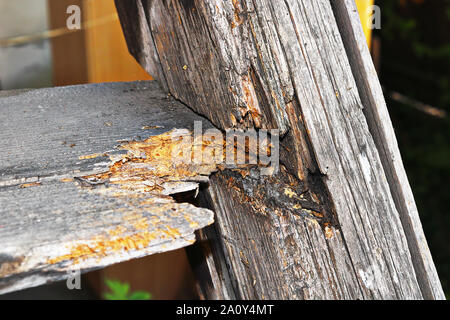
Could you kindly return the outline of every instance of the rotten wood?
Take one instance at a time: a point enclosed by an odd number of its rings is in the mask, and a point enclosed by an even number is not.
[[[2,129],[0,133],[0,260],[0,294],[67,278],[72,270],[88,271],[133,258],[176,249],[192,244],[195,240],[194,231],[213,223],[213,211],[184,203],[178,203],[169,195],[198,189],[198,181],[205,181],[211,171],[207,165],[201,168],[173,167],[169,153],[173,145],[170,132],[181,128],[192,129],[193,121],[202,121],[205,128],[211,127],[210,123],[163,93],[154,81],[127,83],[116,83],[0,92],[0,104]]]
[[[228,1],[216,0],[168,0],[164,1],[138,0],[115,0],[130,52],[174,96],[221,128],[276,128],[280,130],[282,171],[276,177],[238,176],[226,171],[214,174],[204,197],[216,214],[216,225],[202,234],[205,257],[202,268],[210,274],[203,287],[204,298],[393,299],[443,299],[441,286],[434,272],[434,267],[416,213],[409,219],[403,203],[414,201],[400,184],[406,180],[399,156],[392,166],[385,157],[399,154],[395,144],[377,137],[376,128],[381,128],[381,138],[390,133],[387,113],[378,105],[370,104],[370,95],[361,93],[365,86],[369,93],[379,84],[377,79],[367,74],[367,64],[363,64],[363,76],[357,75],[358,62],[355,46],[366,46],[361,38],[350,39],[357,26],[340,17],[340,6],[332,6],[329,0],[287,1],[253,0]],[[290,194],[295,198],[308,191],[312,197],[302,202],[284,201],[281,195],[287,187],[294,188]],[[306,215],[305,208],[316,213]],[[378,98],[381,93],[372,91]]]

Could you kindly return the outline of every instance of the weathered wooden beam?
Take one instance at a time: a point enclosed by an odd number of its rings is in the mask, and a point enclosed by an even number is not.
[[[398,188],[383,167],[383,158],[368,125],[360,95],[361,79],[353,74],[351,56],[344,44],[331,3],[327,0],[243,1],[201,0],[133,1],[115,0],[130,51],[155,76],[172,95],[209,119],[220,128],[278,128],[281,134],[281,172],[273,178],[219,172],[211,180],[207,198],[216,215],[217,223],[212,230],[203,233],[207,255],[204,267],[211,273],[204,297],[247,298],[401,299],[442,298],[439,280],[432,282],[434,296],[422,284],[421,275],[416,275],[417,266],[433,264],[431,260],[415,253],[404,232],[411,230],[401,221],[391,188]]]
[[[163,93],[154,81],[101,84],[30,90],[0,92],[0,151],[0,294],[67,278],[71,270],[87,271],[134,258],[184,247],[195,242],[194,231],[213,222],[213,213],[207,209],[197,208],[187,203],[178,203],[168,195],[198,188],[197,180],[208,179],[204,175],[193,172],[188,176],[175,175],[177,168],[170,166],[171,157],[165,158],[164,150],[171,145],[171,136],[163,133],[176,128],[191,129],[194,121],[202,121],[205,128],[211,127],[211,124]],[[161,172],[161,168],[167,167],[169,171]]]
[[[355,2],[351,0],[332,1],[334,12],[356,82],[360,96],[364,106],[363,111],[373,138],[377,147],[396,207],[399,213],[413,260],[414,266],[422,292],[425,298],[432,299],[445,299],[440,282],[422,227],[420,219],[411,188],[405,171],[395,135],[381,87],[369,50],[364,41],[364,35]]]

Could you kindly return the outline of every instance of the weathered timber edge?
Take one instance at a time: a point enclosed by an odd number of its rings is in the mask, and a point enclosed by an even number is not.
[[[393,127],[391,122],[381,86],[366,41],[355,2],[351,0],[333,0],[332,3],[338,25],[358,88],[364,107],[363,111],[380,155],[385,173],[388,180],[391,192],[401,219],[412,257],[413,263],[424,298],[429,299],[446,299],[423,231],[423,229],[413,195],[403,164]]]

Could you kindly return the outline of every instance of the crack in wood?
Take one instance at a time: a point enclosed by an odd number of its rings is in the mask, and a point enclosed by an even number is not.
[[[319,200],[319,196],[310,190],[305,182],[298,179],[292,175],[283,167],[279,174],[271,176],[261,176],[258,170],[254,168],[246,170],[226,170],[221,172],[221,176],[226,182],[228,188],[235,190],[240,202],[250,204],[254,210],[263,214],[273,214],[280,210],[286,210],[306,219],[312,219],[316,221],[325,229],[325,227],[337,226],[336,222],[331,214],[325,210],[326,206]]]

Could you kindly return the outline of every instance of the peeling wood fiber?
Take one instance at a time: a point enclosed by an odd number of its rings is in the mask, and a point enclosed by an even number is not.
[[[139,171],[139,157],[131,156],[137,145],[149,147],[161,146],[165,132],[181,128],[192,129],[194,121],[202,121],[203,128],[212,128],[211,124],[162,92],[154,81],[143,82],[99,84],[21,91],[1,92],[0,97],[0,151],[0,294],[67,278],[71,270],[87,271],[134,258],[184,247],[195,242],[194,231],[213,223],[213,212],[187,203],[178,203],[168,195],[175,193],[198,189],[197,171],[186,175],[170,176],[169,171],[158,175],[149,170]],[[162,164],[155,159],[156,150],[149,148],[147,166],[157,168]],[[138,166],[120,175],[111,174],[119,161],[125,166]]]

